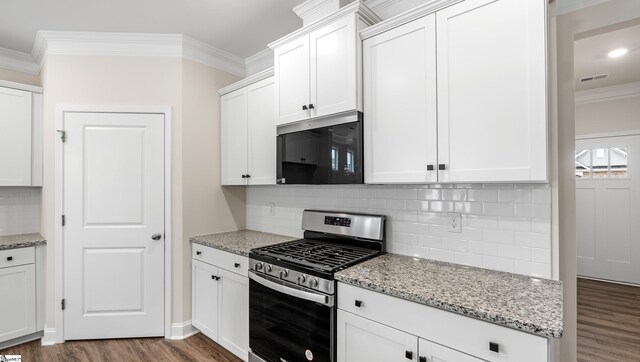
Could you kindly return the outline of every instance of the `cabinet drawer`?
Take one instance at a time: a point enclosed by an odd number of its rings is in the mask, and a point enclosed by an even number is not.
[[[428,340],[489,361],[508,361],[529,362],[546,361],[548,357],[548,340],[543,337],[530,334],[424,305],[365,289],[342,283],[338,283],[338,308],[392,327]],[[490,343],[497,343],[499,347],[499,353],[493,352],[489,349]]]
[[[192,255],[194,259],[219,267],[243,276],[248,276],[248,259],[247,257],[231,253],[199,244],[193,243],[192,246]]]
[[[25,248],[21,248],[2,250],[0,252],[0,268],[2,268],[20,265],[31,264],[35,262],[35,254],[34,247],[27,247]]]

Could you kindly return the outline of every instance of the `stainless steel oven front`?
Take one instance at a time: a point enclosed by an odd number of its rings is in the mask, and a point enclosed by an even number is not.
[[[335,337],[336,309],[334,296],[315,291],[278,278],[258,273],[249,270],[250,286],[249,318],[250,324],[249,342],[251,351],[248,361],[287,362],[307,361],[322,362],[328,362],[335,361]]]

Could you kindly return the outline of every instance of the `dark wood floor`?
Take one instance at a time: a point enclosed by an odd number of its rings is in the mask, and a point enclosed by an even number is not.
[[[582,362],[629,361],[640,361],[640,287],[622,285],[578,278],[578,285],[577,307],[578,361]]]
[[[92,361],[204,361],[235,362],[242,361],[203,335],[199,333],[184,340],[167,340],[162,338],[121,339],[109,340],[71,341],[51,346],[41,346],[39,340],[27,343],[0,351],[0,355],[12,355],[17,354],[22,355],[22,361],[26,362],[37,361]]]

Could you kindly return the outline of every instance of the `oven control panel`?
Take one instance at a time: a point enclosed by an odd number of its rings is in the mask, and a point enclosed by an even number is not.
[[[338,226],[343,227],[351,227],[351,225],[352,219],[347,217],[346,217],[325,216],[324,223],[326,225]]]
[[[268,263],[252,259],[249,260],[250,273],[265,274],[271,277],[303,287],[329,294],[334,294],[335,283],[331,280],[313,276],[294,270],[292,270]]]

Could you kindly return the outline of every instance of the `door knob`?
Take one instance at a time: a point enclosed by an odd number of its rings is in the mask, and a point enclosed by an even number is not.
[[[152,240],[160,240],[162,238],[162,234],[158,233],[156,233],[151,236]]]

